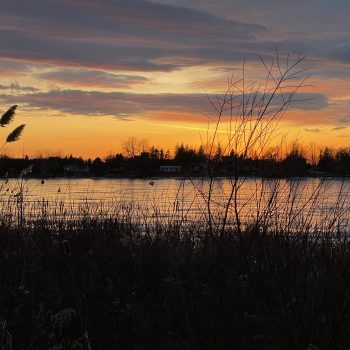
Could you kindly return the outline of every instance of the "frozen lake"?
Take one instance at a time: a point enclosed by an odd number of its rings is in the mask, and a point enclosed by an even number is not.
[[[191,220],[207,220],[211,217],[212,221],[220,224],[224,219],[233,225],[238,215],[245,224],[256,222],[272,225],[277,229],[279,225],[312,227],[321,230],[325,229],[347,231],[350,215],[350,180],[309,178],[299,179],[262,179],[258,178],[236,179],[214,179],[212,183],[207,179],[109,179],[46,179],[43,184],[40,179],[13,179],[0,181],[2,214],[16,214],[20,211],[28,216],[49,216],[69,218],[80,216],[101,217],[125,216],[131,213],[135,219],[148,219],[152,218]]]

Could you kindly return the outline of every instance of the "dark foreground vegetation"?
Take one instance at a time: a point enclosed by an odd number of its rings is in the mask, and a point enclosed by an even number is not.
[[[240,236],[228,231],[220,237],[207,235],[201,225],[192,224],[181,230],[175,225],[157,226],[151,235],[146,227],[136,227],[127,221],[82,219],[72,222],[36,220],[16,227],[3,220],[0,227],[0,349],[212,349],[350,349],[350,242],[346,239],[298,234],[259,234],[252,229]]]

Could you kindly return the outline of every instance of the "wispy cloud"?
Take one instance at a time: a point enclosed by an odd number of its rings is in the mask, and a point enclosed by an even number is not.
[[[334,131],[337,131],[347,129],[347,126],[337,126],[339,127],[335,127],[330,130]]]
[[[18,83],[16,82],[6,85],[0,84],[0,90],[9,90],[13,92],[26,92],[24,93],[31,92],[35,92],[40,90],[36,88],[31,86],[22,86]]]
[[[112,88],[125,89],[137,84],[145,83],[149,81],[147,78],[135,75],[115,74],[98,70],[70,69],[61,69],[39,73],[35,75],[38,78],[51,82],[51,83],[77,87],[89,87]]]
[[[346,125],[350,124],[350,115],[346,115],[342,116],[338,118],[337,118],[336,122],[339,124],[348,124]]]
[[[317,128],[313,128],[311,129],[307,128],[303,129],[307,132],[313,133],[317,134],[321,132],[321,129]]]

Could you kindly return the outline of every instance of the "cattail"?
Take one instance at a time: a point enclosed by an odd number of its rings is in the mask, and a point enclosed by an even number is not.
[[[20,137],[22,133],[25,126],[25,124],[22,124],[16,128],[7,136],[6,143],[9,143],[17,141]]]
[[[11,123],[14,117],[16,109],[18,106],[16,105],[14,105],[11,107],[1,116],[0,121],[0,125],[1,127],[5,127],[7,125]]]

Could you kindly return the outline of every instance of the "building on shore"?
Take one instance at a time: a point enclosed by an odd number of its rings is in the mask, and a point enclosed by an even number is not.
[[[167,166],[160,166],[160,169],[159,169],[161,173],[172,174],[177,174],[181,172],[181,166],[165,165]]]

